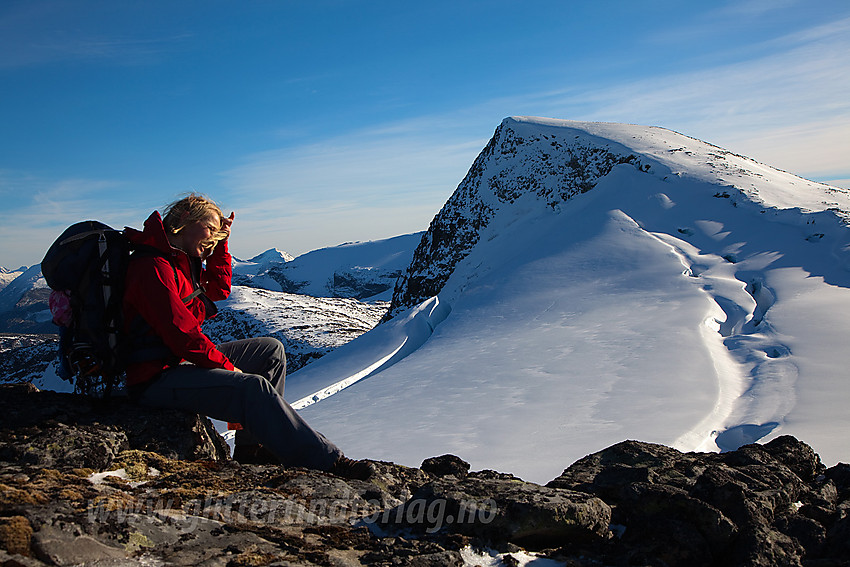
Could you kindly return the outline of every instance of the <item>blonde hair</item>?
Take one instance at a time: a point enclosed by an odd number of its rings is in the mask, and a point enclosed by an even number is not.
[[[223,224],[224,216],[219,206],[211,199],[203,195],[195,193],[191,193],[185,197],[173,202],[166,206],[163,220],[163,224],[167,234],[176,235],[188,225],[195,222],[201,222],[214,213],[218,216],[219,222]],[[205,251],[205,257],[212,252],[218,242],[227,237],[227,232],[221,229],[221,224],[219,230],[213,233],[210,239],[204,243]]]

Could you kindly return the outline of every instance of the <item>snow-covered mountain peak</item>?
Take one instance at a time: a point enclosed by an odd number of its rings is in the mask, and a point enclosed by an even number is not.
[[[802,179],[693,138],[661,128],[515,117],[504,120],[424,235],[396,289],[387,322],[293,375],[287,388],[308,419],[352,454],[415,464],[430,454],[454,452],[479,467],[516,471],[530,479],[545,480],[562,464],[626,438],[667,444],[683,450],[724,450],[787,433],[808,441],[828,463],[849,458],[843,433],[850,425],[845,365],[841,355],[850,337],[850,243],[848,192]]]
[[[285,263],[295,259],[292,255],[276,248],[272,248],[255,256],[248,260],[242,260],[237,258],[233,258],[233,268],[235,273],[251,276],[259,274],[267,271],[271,268]]]
[[[8,269],[4,266],[0,266],[0,274],[9,274],[17,272],[17,273],[21,273],[27,269],[27,267],[23,266],[17,269]]]
[[[266,265],[273,262],[278,263],[291,261],[295,257],[287,252],[274,248],[272,248],[248,260],[250,262]]]
[[[559,211],[564,203],[592,189],[616,168],[623,167],[663,182],[682,180],[698,181],[693,190],[725,195],[738,205],[748,204],[756,208],[795,209],[805,212],[830,211],[842,219],[850,219],[850,191],[806,180],[693,138],[663,128],[627,124],[583,122],[532,117],[511,117],[503,120],[454,193],[434,219],[416,251],[408,271],[398,283],[388,316],[392,316],[439,293],[459,261],[466,257],[486,232],[493,219],[502,211],[512,219],[528,213],[539,214]]]
[[[846,217],[850,216],[850,190],[831,186],[802,178],[708,143],[665,128],[630,124],[572,121],[546,118],[517,116],[505,119],[501,124],[518,134],[539,142],[541,136],[575,136],[576,140],[594,136],[603,146],[613,142],[639,155],[649,164],[651,159],[665,167],[656,174],[687,176],[711,183],[726,184],[739,190],[757,203],[776,208],[798,208],[814,212],[832,209]]]
[[[28,267],[24,266],[17,269],[8,269],[4,267],[0,266],[0,290],[1,290],[11,283],[15,279],[26,271]]]

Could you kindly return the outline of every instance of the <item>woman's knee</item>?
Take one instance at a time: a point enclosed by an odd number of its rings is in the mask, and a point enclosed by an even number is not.
[[[286,358],[285,347],[278,339],[271,337],[263,337],[268,349],[269,357],[275,364],[280,364],[285,370],[286,366]]]
[[[261,337],[261,340],[267,344],[270,351],[279,352],[283,353],[285,351],[284,346],[281,341],[273,337]]]

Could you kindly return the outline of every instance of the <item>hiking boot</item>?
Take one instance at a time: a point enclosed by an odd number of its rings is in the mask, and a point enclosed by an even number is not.
[[[242,464],[249,464],[262,465],[279,464],[279,460],[266,448],[259,444],[237,444],[234,449],[232,459]]]
[[[336,461],[329,472],[337,476],[348,479],[357,480],[369,480],[376,472],[376,468],[371,462],[364,460],[354,460],[341,455]]]

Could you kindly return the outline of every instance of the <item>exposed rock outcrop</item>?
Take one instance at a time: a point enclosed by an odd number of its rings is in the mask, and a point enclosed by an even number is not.
[[[139,407],[125,398],[114,398],[104,401],[73,394],[41,391],[27,383],[0,386],[0,459],[5,462],[28,463],[42,467],[73,467],[105,470],[112,466],[119,453],[129,450],[142,450],[156,453],[166,458],[186,460],[207,459],[217,462],[228,458],[228,447],[207,418],[175,411]]]
[[[481,560],[475,549],[493,549],[510,566],[531,552],[571,565],[813,565],[846,565],[850,552],[850,466],[842,464],[826,469],[809,446],[789,436],[722,454],[683,453],[663,446],[628,440],[579,460],[545,487],[496,471],[474,471],[460,458],[449,454],[425,460],[420,469],[376,461],[377,474],[369,482],[345,480],[323,472],[277,466],[242,465],[229,459],[219,438],[205,417],[137,408],[122,399],[96,403],[73,395],[44,392],[22,386],[0,386],[0,565],[465,565]]]
[[[808,445],[786,435],[763,445],[748,445],[724,454],[683,453],[664,446],[627,441],[580,460],[546,486],[594,493],[612,506],[612,523],[623,527],[618,540],[623,555],[642,564],[652,558],[670,565],[837,565],[850,555],[850,540],[840,538],[837,534],[846,533],[848,501],[847,464],[825,469],[818,456]]]

